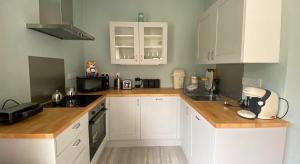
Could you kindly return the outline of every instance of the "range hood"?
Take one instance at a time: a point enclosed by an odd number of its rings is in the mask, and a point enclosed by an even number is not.
[[[53,36],[64,40],[94,40],[95,38],[89,34],[81,30],[73,25],[73,0],[39,0],[39,2],[40,24],[27,24],[26,27],[33,30]]]

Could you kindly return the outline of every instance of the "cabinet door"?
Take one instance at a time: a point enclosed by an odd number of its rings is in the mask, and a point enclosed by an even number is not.
[[[178,99],[177,97],[142,97],[141,100],[141,138],[144,139],[176,139],[177,137],[178,118],[179,114]]]
[[[202,15],[199,21],[198,30],[198,43],[197,56],[196,63],[199,64],[209,64],[213,63],[215,51],[216,37],[216,31],[217,15],[216,11],[217,11],[215,6],[212,6]]]
[[[193,110],[191,116],[192,127],[191,129],[192,133],[191,141],[192,139],[191,146],[191,164],[209,164],[213,163],[213,158],[214,138],[215,134],[214,129],[209,123],[207,123],[205,119],[200,116],[197,112]]]
[[[215,56],[217,63],[237,63],[241,62],[242,37],[243,21],[243,8],[244,1],[242,0],[221,0],[217,2],[217,16],[218,20],[217,27],[217,35],[216,52]]]
[[[111,63],[114,64],[129,64],[127,65],[134,64],[138,64],[139,62],[139,58],[138,53],[139,55],[138,28],[138,23],[136,22],[110,22],[110,36],[111,56]]]
[[[139,30],[140,40],[139,38],[140,44],[140,63],[145,65],[162,64],[167,64],[167,32],[168,32],[167,28],[168,26],[166,22],[140,22],[139,25]]]
[[[181,140],[183,152],[184,152],[186,157],[187,157],[188,161],[190,161],[191,155],[191,110],[189,106],[183,101],[181,101],[181,112],[180,114],[181,118],[180,123],[181,121],[181,128],[180,126],[181,132]]]
[[[139,98],[137,97],[110,97],[109,108],[109,127],[110,131],[109,134],[110,140],[121,140],[136,139],[140,139],[140,115]]]

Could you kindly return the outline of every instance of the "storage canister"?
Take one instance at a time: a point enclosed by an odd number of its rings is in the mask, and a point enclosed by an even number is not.
[[[185,75],[185,73],[183,69],[175,69],[173,72],[172,76],[173,78],[173,88],[175,89],[179,89],[183,88],[184,81]]]

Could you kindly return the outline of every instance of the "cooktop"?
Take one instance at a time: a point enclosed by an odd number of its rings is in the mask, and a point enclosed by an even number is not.
[[[64,97],[64,99],[59,103],[57,103],[51,102],[44,105],[45,108],[55,108],[64,107],[68,108],[77,107],[85,107],[89,105],[91,103],[103,95],[76,95],[76,96],[71,98],[69,97]]]

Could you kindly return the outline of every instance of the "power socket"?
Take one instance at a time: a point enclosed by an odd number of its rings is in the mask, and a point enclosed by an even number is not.
[[[75,73],[77,72],[71,72],[73,73],[69,73],[68,72],[67,77],[68,80],[72,80],[76,79],[77,74]]]

